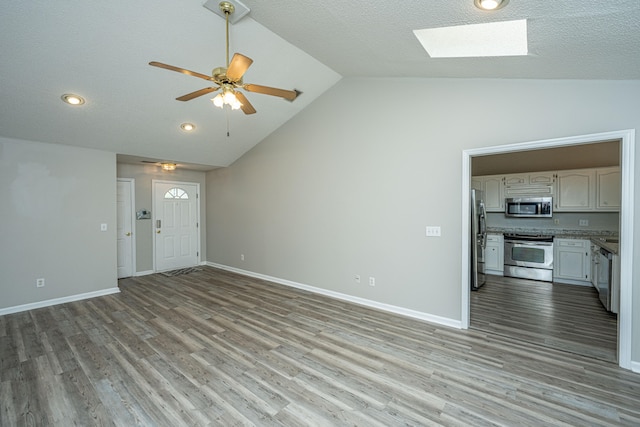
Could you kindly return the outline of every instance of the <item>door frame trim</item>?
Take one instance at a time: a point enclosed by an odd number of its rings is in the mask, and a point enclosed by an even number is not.
[[[470,242],[470,227],[468,219],[470,214],[470,204],[469,197],[471,178],[471,158],[475,156],[542,149],[585,144],[614,140],[620,140],[621,154],[620,164],[621,170],[621,199],[620,222],[621,291],[618,330],[618,358],[619,366],[625,369],[631,369],[632,333],[633,284],[632,279],[633,266],[634,194],[635,129],[617,131],[511,144],[464,150],[462,156],[462,255],[461,324],[463,329],[468,329],[470,324],[470,256],[469,252]]]
[[[169,184],[178,186],[182,184],[195,185],[197,194],[196,201],[196,220],[198,225],[197,230],[197,265],[200,265],[202,261],[201,259],[202,255],[201,246],[201,231],[202,227],[200,215],[200,183],[196,182],[165,180],[152,179],[151,192],[152,190],[152,198],[151,202],[152,210],[152,225],[151,229],[152,249],[152,267],[154,273],[158,272],[156,265],[156,239],[154,231],[155,227],[154,226],[156,219],[156,208],[155,210],[156,202],[156,184]]]
[[[137,271],[136,248],[137,233],[136,232],[136,225],[135,184],[135,179],[131,178],[117,178],[117,182],[128,182],[130,186],[131,206],[131,231],[133,238],[131,239],[132,243],[132,252],[131,256],[132,268],[132,278],[136,275]]]

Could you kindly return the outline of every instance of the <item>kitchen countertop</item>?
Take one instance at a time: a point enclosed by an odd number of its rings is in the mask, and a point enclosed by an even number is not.
[[[595,238],[591,237],[591,242],[608,251],[616,255],[618,254],[619,248],[619,244],[617,238],[613,241],[597,237]]]
[[[594,244],[604,248],[612,253],[617,254],[619,249],[618,238],[618,233],[605,230],[591,230],[569,229],[542,229],[520,228],[487,227],[487,233],[495,234],[518,233],[525,233],[547,235],[551,235],[558,238],[578,239],[589,240]]]

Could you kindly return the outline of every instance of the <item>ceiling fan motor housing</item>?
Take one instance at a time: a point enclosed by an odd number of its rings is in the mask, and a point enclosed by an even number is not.
[[[231,84],[237,86],[242,86],[243,82],[241,77],[239,80],[233,81],[228,78],[226,74],[228,68],[222,67],[218,67],[212,70],[212,76],[215,82],[219,84]]]

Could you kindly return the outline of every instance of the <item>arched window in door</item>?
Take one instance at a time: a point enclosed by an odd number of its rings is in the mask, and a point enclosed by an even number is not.
[[[166,193],[165,192],[164,199],[182,199],[184,200],[189,199],[188,193],[184,190],[180,188],[176,187],[169,189]]]

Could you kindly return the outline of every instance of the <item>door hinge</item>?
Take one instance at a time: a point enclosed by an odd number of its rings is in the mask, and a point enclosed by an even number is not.
[[[197,252],[196,255],[199,256],[199,252]]]
[[[199,223],[197,221],[196,226],[197,229],[199,227]]]

